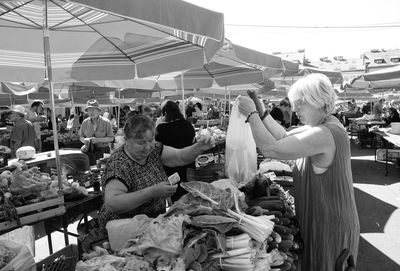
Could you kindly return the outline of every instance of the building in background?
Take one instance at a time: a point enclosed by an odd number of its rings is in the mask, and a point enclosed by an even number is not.
[[[369,51],[371,52],[365,52],[362,57],[363,57],[363,61],[367,72],[371,72],[379,69],[391,67],[396,65],[400,65],[400,49],[388,50],[383,49],[381,50],[377,49],[373,49]]]

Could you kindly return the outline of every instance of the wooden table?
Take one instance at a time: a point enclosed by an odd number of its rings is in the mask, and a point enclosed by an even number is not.
[[[386,150],[385,170],[385,176],[388,176],[388,143],[392,143],[394,145],[398,147],[400,147],[400,135],[390,133],[388,128],[380,128],[380,129],[372,131],[374,133],[382,138],[384,143],[384,146]]]

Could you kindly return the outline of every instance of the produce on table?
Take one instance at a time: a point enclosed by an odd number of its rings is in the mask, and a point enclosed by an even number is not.
[[[10,166],[3,168],[4,170],[0,175],[0,204],[2,204],[5,196],[15,207],[34,203],[45,200],[58,197],[59,195],[59,188],[57,176],[50,177],[50,174],[40,172],[39,168],[37,167],[28,168],[24,161],[21,160],[14,163]],[[75,182],[71,183],[64,177],[62,181],[63,193],[68,194],[74,193],[87,195],[87,190]]]
[[[218,127],[214,126],[212,127],[205,128],[201,127],[196,133],[196,136],[195,136],[197,140],[200,139],[201,136],[213,137],[217,143],[219,141],[224,141],[226,137],[226,132],[219,129]]]
[[[7,247],[0,247],[0,270],[8,264],[17,254],[17,253],[12,251],[12,250]]]
[[[259,271],[282,270],[294,270],[295,253],[295,244],[298,240],[296,231],[291,228],[293,223],[293,213],[288,212],[289,205],[283,203],[280,213],[281,219],[273,215],[249,214],[249,210],[261,210],[260,206],[247,206],[246,201],[260,202],[255,197],[232,186],[228,179],[213,183],[193,182],[182,183],[182,187],[189,192],[171,206],[167,213],[154,219],[139,215],[131,219],[110,221],[107,226],[112,249],[116,237],[124,246],[112,251],[108,243],[102,248],[96,247],[93,252],[84,255],[84,261],[79,262],[76,270],[170,270],[174,271],[187,270],[255,270]],[[270,188],[269,180],[265,179],[266,183],[255,179],[253,183],[266,188],[274,193],[279,192],[277,187]],[[284,194],[275,194],[272,199],[277,200]],[[270,196],[264,195],[262,200],[267,201]],[[117,237],[118,231],[122,232],[122,237]],[[248,184],[247,191],[253,191]],[[124,236],[129,241],[123,243]],[[109,225],[113,225],[111,234]]]
[[[78,132],[76,131],[69,131],[71,132],[63,133],[59,133],[58,136],[58,141],[62,143],[75,141],[79,141],[80,137]],[[43,141],[46,142],[54,141],[54,136],[49,136]]]

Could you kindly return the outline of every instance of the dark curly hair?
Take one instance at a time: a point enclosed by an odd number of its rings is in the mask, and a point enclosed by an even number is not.
[[[162,113],[165,117],[165,121],[168,122],[170,122],[184,119],[184,118],[180,110],[178,105],[175,102],[171,101],[167,101],[165,105],[164,105],[162,109]]]

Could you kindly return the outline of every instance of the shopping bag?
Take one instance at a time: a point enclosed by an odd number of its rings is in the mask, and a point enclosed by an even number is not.
[[[6,264],[4,267],[0,267],[0,271],[36,271],[36,264],[32,255],[27,246],[8,240],[0,240],[0,264],[6,262]]]
[[[227,175],[233,182],[239,188],[243,186],[255,176],[257,171],[257,156],[256,145],[252,135],[251,127],[246,121],[246,117],[240,114],[238,107],[239,102],[237,99],[233,104],[226,138],[226,156],[225,169]]]

